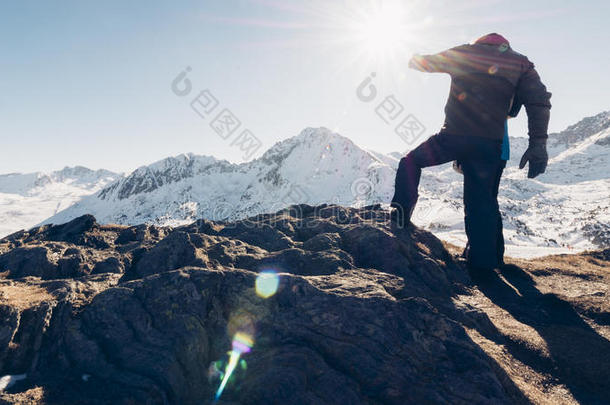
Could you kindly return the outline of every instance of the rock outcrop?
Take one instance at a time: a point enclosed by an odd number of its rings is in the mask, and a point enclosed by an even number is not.
[[[387,212],[376,206],[359,209],[328,205],[313,207],[301,204],[279,212],[230,223],[202,220],[181,228],[99,225],[92,216],[83,216],[63,225],[47,225],[0,239],[0,375],[28,375],[0,396],[6,403],[169,404],[213,403],[235,334],[239,332],[252,339],[252,350],[245,354],[217,404],[507,404],[537,402],[484,342],[502,346],[505,336],[485,310],[473,303],[473,286],[463,267],[437,238],[417,228],[394,229]],[[258,273],[271,270],[280,277],[277,292],[264,299],[255,288]],[[575,398],[591,381],[573,387],[561,381]],[[596,315],[600,324],[608,315],[603,305]],[[598,400],[609,387],[600,384]],[[600,262],[608,259],[603,254],[590,259]]]

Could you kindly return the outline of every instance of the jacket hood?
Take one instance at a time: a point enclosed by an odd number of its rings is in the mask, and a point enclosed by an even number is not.
[[[500,46],[504,44],[508,47],[510,47],[510,43],[509,42],[506,38],[499,34],[495,33],[490,33],[479,38],[473,43],[478,44],[483,44]]]

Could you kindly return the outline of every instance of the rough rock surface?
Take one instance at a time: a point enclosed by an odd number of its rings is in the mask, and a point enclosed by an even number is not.
[[[609,359],[608,251],[550,260],[553,267],[539,268],[529,262],[516,263],[509,274],[476,288],[454,253],[431,234],[416,228],[393,229],[387,212],[375,206],[359,209],[328,205],[313,207],[304,205],[232,223],[201,221],[178,228],[147,226],[101,226],[90,216],[83,216],[61,226],[46,225],[0,239],[0,375],[28,375],[0,395],[0,403],[173,404],[211,404],[220,381],[217,370],[226,359],[236,332],[248,333],[255,343],[230,381],[218,404],[491,404],[566,402],[601,403],[610,396],[606,367]],[[256,274],[265,269],[279,272],[279,290],[266,300],[255,293]],[[562,350],[562,345],[587,344],[570,351]],[[499,284],[516,275],[511,289]]]

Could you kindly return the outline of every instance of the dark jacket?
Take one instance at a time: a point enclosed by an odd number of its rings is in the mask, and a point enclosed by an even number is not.
[[[529,135],[531,140],[546,140],[551,106],[550,101],[551,96],[528,58],[512,50],[507,42],[501,44],[478,42],[474,44],[462,45],[434,55],[413,56],[409,66],[420,71],[449,73],[451,77],[451,89],[445,109],[446,118],[441,132],[462,135],[470,135],[493,139],[502,140],[504,133],[504,125],[507,114],[515,97],[525,106],[528,117]]]

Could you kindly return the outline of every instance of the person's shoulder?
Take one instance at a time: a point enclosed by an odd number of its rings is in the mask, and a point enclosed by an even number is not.
[[[449,58],[455,58],[464,57],[465,55],[473,53],[473,50],[472,45],[468,44],[463,44],[447,49],[439,54]]]
[[[527,56],[523,54],[518,52],[511,48],[507,49],[507,54],[512,58],[521,62],[522,65],[529,67],[534,67],[533,61],[532,63]]]
[[[519,58],[525,60],[529,60],[527,56],[514,50],[513,48],[509,48],[507,51],[508,54],[515,58]]]
[[[449,49],[449,51],[455,51],[459,52],[462,51],[468,51],[473,49],[473,45],[471,44],[465,43],[467,44],[461,44]]]

